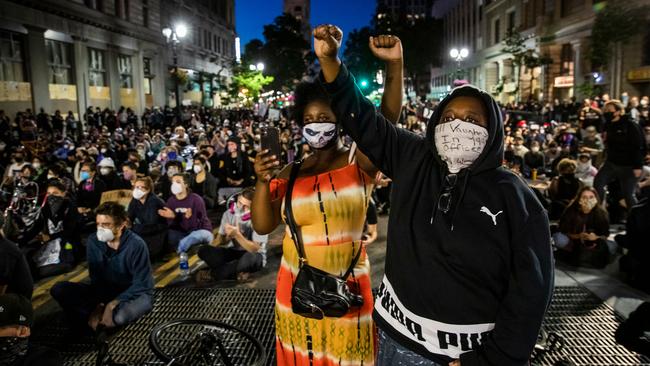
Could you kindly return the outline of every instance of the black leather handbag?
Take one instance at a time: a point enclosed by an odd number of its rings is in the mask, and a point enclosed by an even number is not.
[[[351,307],[363,306],[363,297],[357,294],[352,293],[346,282],[347,279],[352,272],[360,256],[362,249],[361,245],[348,269],[341,278],[307,264],[307,260],[303,244],[298,232],[292,212],[291,198],[294,184],[302,162],[296,160],[292,167],[285,197],[285,219],[291,231],[291,235],[298,252],[300,264],[299,272],[293,284],[291,299],[293,313],[309,318],[318,319],[325,317],[343,317]]]

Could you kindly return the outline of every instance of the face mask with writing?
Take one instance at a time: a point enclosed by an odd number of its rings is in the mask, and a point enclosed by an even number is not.
[[[479,156],[485,147],[488,136],[488,132],[486,128],[475,124],[463,121],[459,119],[452,120],[454,121],[438,124],[435,128],[434,138],[436,148],[440,157],[447,165],[450,173],[457,173],[461,170],[470,166]]]

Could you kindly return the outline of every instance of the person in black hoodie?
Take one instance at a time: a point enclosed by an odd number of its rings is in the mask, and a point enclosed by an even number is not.
[[[604,115],[607,122],[605,126],[605,149],[607,156],[604,164],[600,169],[594,180],[594,185],[601,200],[605,197],[605,187],[615,180],[620,183],[620,187],[626,203],[626,207],[628,211],[637,203],[635,192],[638,180],[641,176],[646,147],[643,133],[638,125],[629,119],[621,102],[617,100],[611,100],[605,104]]]
[[[441,365],[527,365],[552,294],[553,284],[553,262],[547,214],[533,193],[521,179],[501,166],[503,155],[503,124],[498,105],[487,93],[469,85],[456,88],[440,104],[430,119],[425,138],[391,125],[362,93],[337,56],[343,33],[335,26],[316,27],[314,45],[322,70],[320,80],[332,98],[332,107],[345,132],[355,140],[361,150],[393,183],[384,278],[376,299],[373,317],[380,331],[378,365],[407,364],[429,360]]]

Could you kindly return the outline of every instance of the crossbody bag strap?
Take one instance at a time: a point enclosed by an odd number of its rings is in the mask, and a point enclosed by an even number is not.
[[[304,246],[298,232],[292,210],[292,194],[294,185],[302,163],[301,159],[296,161],[294,161],[290,172],[290,177],[285,196],[285,220],[290,229],[292,238],[296,247],[300,260],[300,265],[307,261]]]
[[[362,241],[360,241],[359,248],[347,271],[346,271],[342,277],[343,280],[347,280],[347,279],[353,271],[360,257],[361,252],[363,247],[363,245]],[[354,241],[353,244],[354,246]]]

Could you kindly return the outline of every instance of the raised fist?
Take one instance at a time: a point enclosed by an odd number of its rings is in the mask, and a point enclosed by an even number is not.
[[[398,61],[402,61],[403,56],[402,53],[402,47],[400,39],[398,37],[391,35],[380,35],[376,37],[370,37],[369,42],[369,46],[373,55],[383,61],[387,62]]]
[[[325,59],[336,59],[340,48],[343,34],[341,29],[333,25],[320,25],[314,29],[313,33],[314,37],[314,49],[317,57],[322,60]]]

